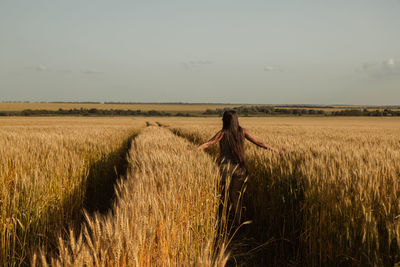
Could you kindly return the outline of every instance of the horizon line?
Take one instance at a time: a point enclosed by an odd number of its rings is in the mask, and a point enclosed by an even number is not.
[[[346,104],[342,103],[328,104],[312,104],[298,103],[294,104],[280,103],[248,103],[216,102],[185,102],[181,101],[173,102],[174,101],[168,102],[140,102],[118,101],[33,101],[27,100],[23,101],[19,100],[9,100],[5,101],[0,101],[0,103],[34,103],[41,104],[39,103],[62,104],[119,104],[124,105],[137,104],[154,105],[158,104],[173,105],[244,105],[263,106],[261,105],[270,106],[305,106],[303,107],[312,106],[342,106],[365,107],[400,107],[400,104]]]

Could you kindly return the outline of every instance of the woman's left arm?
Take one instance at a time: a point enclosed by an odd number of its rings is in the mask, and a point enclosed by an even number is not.
[[[280,155],[284,155],[286,153],[282,150],[280,150],[274,147],[267,145],[261,141],[252,136],[248,130],[244,129],[243,129],[246,140],[247,139],[251,142],[258,146],[263,148],[266,149],[274,151],[280,154]]]
[[[214,144],[220,141],[222,138],[224,134],[222,130],[219,131],[215,134],[217,135],[214,135],[211,139],[197,147],[198,150],[204,149],[209,147],[209,146]]]

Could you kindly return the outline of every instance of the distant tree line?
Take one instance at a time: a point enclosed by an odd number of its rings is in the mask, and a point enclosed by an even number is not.
[[[295,105],[291,104],[293,105],[274,105],[275,108],[303,108],[301,109],[310,108],[322,108],[327,109],[327,108],[331,109],[335,108],[334,106],[320,105],[312,105],[308,104],[302,105]]]
[[[324,110],[309,109],[301,108],[277,108],[273,106],[242,106],[238,107],[231,108],[234,110],[241,116],[263,116],[286,115],[294,115],[298,116],[305,115],[327,115]],[[202,114],[207,115],[222,115],[225,110],[232,109],[230,108],[218,108],[214,110],[208,109]]]
[[[400,110],[393,110],[389,109],[379,110],[356,109],[353,109],[349,110],[343,110],[331,112],[333,116],[400,116]]]
[[[45,110],[43,109],[37,110],[27,109],[20,111],[0,111],[0,116],[179,116],[183,117],[204,116],[221,116],[225,110],[234,109],[241,116],[400,116],[400,110],[384,109],[368,110],[370,109],[349,109],[330,111],[320,109],[300,108],[279,108],[272,106],[238,106],[240,107],[228,108],[207,109],[205,112],[192,113],[182,112],[170,112],[154,110],[142,110],[105,109],[88,108],[72,109]]]
[[[400,116],[400,110],[393,110],[389,109],[379,110],[357,109],[347,109],[335,111],[328,111],[320,109],[294,108],[279,108],[272,106],[241,106],[232,108],[234,110],[241,116],[263,116],[286,115],[295,116]],[[202,115],[216,115],[221,116],[225,110],[232,109],[230,108],[218,108],[214,110],[208,109]]]
[[[101,102],[95,101],[77,101],[79,102],[75,101],[52,101],[50,102],[39,102],[42,103],[48,103],[65,104],[101,104]]]

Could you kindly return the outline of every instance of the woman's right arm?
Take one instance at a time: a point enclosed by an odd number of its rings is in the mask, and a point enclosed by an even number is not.
[[[223,131],[221,129],[217,134],[208,141],[197,147],[198,150],[204,149],[208,147],[213,144],[217,143],[218,142],[222,139],[223,135]]]
[[[284,154],[284,151],[271,146],[266,145],[266,144],[252,136],[248,130],[243,128],[244,134],[246,139],[247,139],[254,144],[265,149],[274,151],[282,155]]]

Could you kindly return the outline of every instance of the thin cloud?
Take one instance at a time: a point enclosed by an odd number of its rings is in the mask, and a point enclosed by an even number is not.
[[[270,72],[275,70],[276,69],[272,66],[269,65],[264,67],[264,71]]]
[[[61,73],[72,73],[72,71],[68,69],[59,69],[57,70],[56,71],[56,72]]]
[[[208,65],[214,64],[214,62],[210,60],[189,60],[191,61],[183,62],[181,64],[182,68],[186,69],[186,70],[199,68],[203,66]]]
[[[267,72],[283,72],[283,69],[281,67],[274,65],[268,65],[264,67],[264,71]]]
[[[74,70],[62,68],[59,69],[55,68],[50,68],[46,65],[37,65],[36,67],[30,66],[32,67],[25,67],[25,69],[43,72],[47,72],[64,73],[81,73],[90,75],[93,74],[101,74],[105,72],[94,69],[88,69],[80,71],[78,70]]]
[[[386,60],[383,62],[382,63],[382,67],[385,71],[389,71],[389,72],[393,71],[397,71],[395,70],[398,69],[399,65],[393,58],[389,58],[391,59]]]
[[[196,60],[192,61],[189,61],[190,64],[197,65],[208,65],[213,64],[213,61],[207,60]]]
[[[48,69],[48,67],[44,65],[40,65],[36,67],[36,70],[39,71],[47,71]]]
[[[375,63],[364,63],[362,66],[362,70],[367,71],[376,66],[377,65],[379,64]]]
[[[88,75],[93,74],[100,74],[104,72],[92,69],[89,69],[82,72],[85,74],[90,74]]]
[[[71,73],[72,71],[68,69],[61,69],[51,68],[46,65],[39,65],[35,67],[32,66],[26,67],[24,69],[37,71],[44,72],[48,72],[65,73]]]
[[[389,58],[380,62],[366,63],[363,64],[361,70],[368,75],[372,77],[381,79],[389,77],[398,76],[400,76],[400,65],[399,61],[393,58]]]

